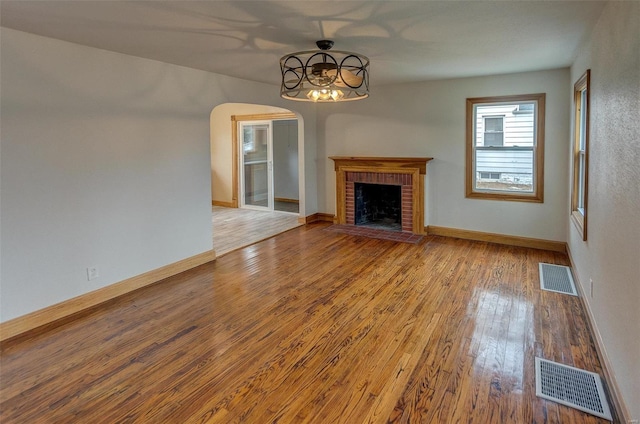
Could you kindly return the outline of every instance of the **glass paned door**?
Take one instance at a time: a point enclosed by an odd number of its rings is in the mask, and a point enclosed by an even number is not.
[[[242,206],[247,207],[273,209],[273,200],[272,189],[273,185],[271,125],[271,121],[253,121],[240,123],[240,131],[241,139],[240,146],[241,168],[240,177]]]

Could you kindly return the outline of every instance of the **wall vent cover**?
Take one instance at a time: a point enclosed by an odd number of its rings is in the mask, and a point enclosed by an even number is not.
[[[536,391],[537,396],[571,407],[611,421],[613,421],[600,376],[594,373],[535,357]]]
[[[545,290],[577,296],[578,294],[574,282],[570,268],[566,266],[543,263],[539,263],[540,284],[542,289]]]

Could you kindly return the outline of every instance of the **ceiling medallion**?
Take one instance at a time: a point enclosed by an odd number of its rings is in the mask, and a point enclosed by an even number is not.
[[[320,40],[315,43],[320,50],[302,51],[283,56],[280,60],[282,79],[280,94],[282,98],[298,101],[325,102],[350,101],[363,99],[369,97],[369,58],[356,53],[341,51],[329,51],[335,42],[328,40]]]

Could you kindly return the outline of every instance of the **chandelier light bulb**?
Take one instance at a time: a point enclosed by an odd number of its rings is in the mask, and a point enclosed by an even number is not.
[[[344,93],[340,90],[335,90],[321,89],[319,90],[311,90],[305,95],[308,99],[314,102],[323,101],[339,101],[343,99]]]

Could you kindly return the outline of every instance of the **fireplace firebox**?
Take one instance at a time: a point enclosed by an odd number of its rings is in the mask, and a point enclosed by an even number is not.
[[[359,225],[396,231],[402,231],[401,185],[372,184],[366,183],[354,183],[355,211],[355,225]]]

